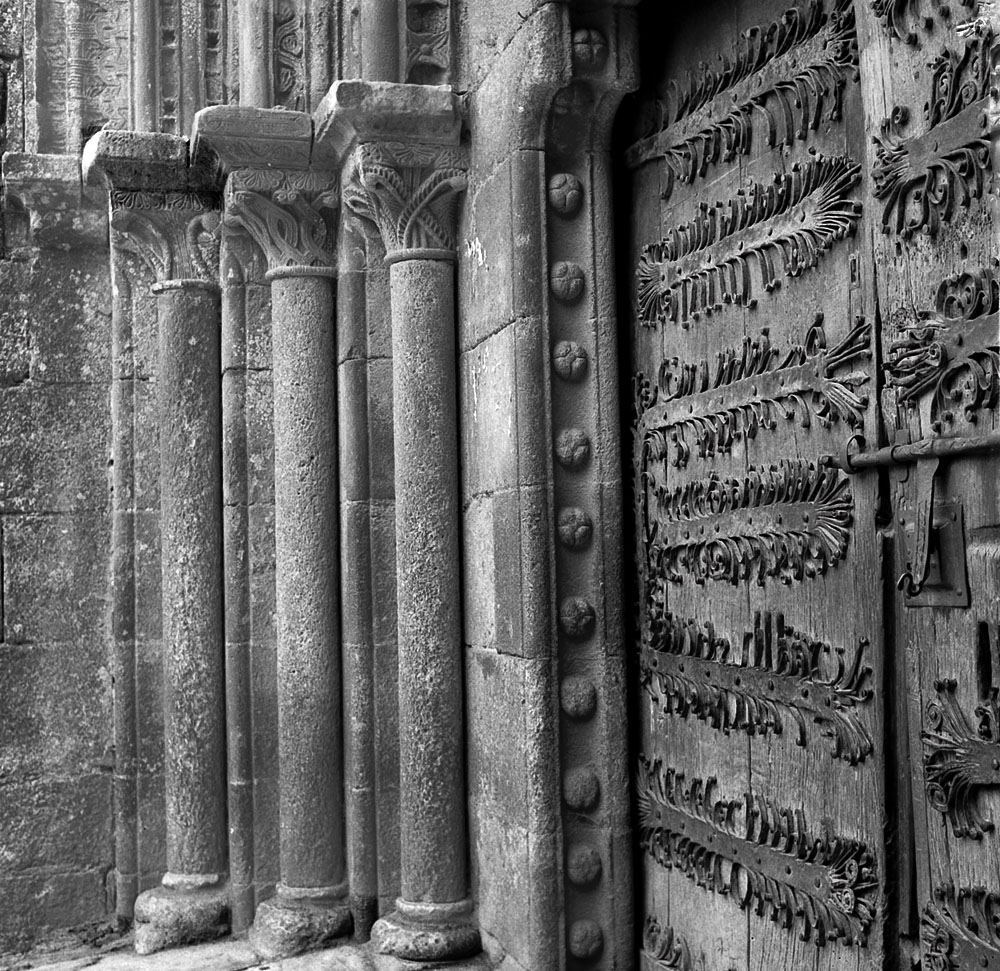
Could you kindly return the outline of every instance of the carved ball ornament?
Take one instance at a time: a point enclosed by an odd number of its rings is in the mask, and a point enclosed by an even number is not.
[[[573,675],[563,679],[560,688],[560,697],[562,710],[568,717],[578,720],[589,718],[595,712],[597,701],[597,693],[595,685],[587,676]]]
[[[607,62],[609,51],[608,44],[602,33],[596,29],[582,28],[574,31],[572,41],[573,62],[579,68],[585,70],[601,70]]]
[[[581,207],[583,195],[583,185],[574,175],[567,173],[557,173],[550,178],[548,186],[548,200],[551,207],[558,215],[565,217],[570,217],[576,214]]]
[[[593,524],[590,516],[582,509],[578,507],[566,507],[559,512],[558,521],[558,534],[560,541],[566,548],[575,550],[584,548],[589,545],[593,532]]]
[[[567,597],[561,603],[559,613],[559,620],[560,626],[565,634],[573,640],[582,640],[587,638],[593,633],[596,619],[594,608],[588,601],[580,597]]]
[[[596,774],[590,767],[579,767],[566,772],[563,782],[563,793],[566,804],[571,808],[582,811],[593,809],[597,804],[600,797],[600,784]]]
[[[567,303],[575,301],[582,295],[584,287],[584,275],[583,270],[578,264],[567,261],[558,261],[553,264],[550,270],[550,288],[553,295],[556,299]]]
[[[604,947],[603,934],[600,927],[595,921],[588,919],[582,919],[571,924],[568,933],[568,948],[571,955],[579,960],[592,960],[599,956]]]
[[[575,383],[584,379],[588,369],[589,357],[587,352],[578,342],[566,340],[557,343],[553,350],[553,366],[557,375],[564,380]]]
[[[585,465],[590,456],[591,446],[589,437],[583,430],[576,428],[570,428],[562,430],[557,436],[555,446],[556,458],[563,467],[572,470],[580,469]]]
[[[578,843],[570,846],[567,853],[566,870],[569,881],[578,886],[590,886],[600,878],[602,870],[602,863],[600,855],[596,848],[588,844]]]

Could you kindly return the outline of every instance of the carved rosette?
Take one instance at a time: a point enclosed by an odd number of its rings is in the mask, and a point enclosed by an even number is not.
[[[466,157],[457,149],[387,143],[363,144],[358,154],[356,176],[345,194],[344,203],[355,213],[374,222],[380,230],[390,263],[406,258],[455,259],[457,205],[458,195],[466,189]]]
[[[190,192],[155,192],[115,189],[110,193],[112,241],[115,248],[134,253],[149,267],[158,283],[181,281],[218,285],[221,222],[218,197],[213,193]]]
[[[317,271],[331,270],[334,258],[335,230],[334,220],[338,201],[338,190],[334,179],[330,174],[308,171],[283,172],[258,169],[246,169],[233,172],[227,183],[225,198],[225,222],[227,226],[242,226],[265,253],[270,274],[301,267]]]

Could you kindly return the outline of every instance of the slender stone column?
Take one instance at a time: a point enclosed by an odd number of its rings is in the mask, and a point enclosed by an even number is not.
[[[393,359],[393,399],[399,644],[401,891],[393,913],[375,923],[371,938],[378,951],[406,959],[439,960],[469,956],[481,949],[479,932],[468,920],[472,907],[467,890],[459,555],[460,521],[458,473],[454,282],[454,197],[465,188],[465,160],[457,150],[417,144],[363,144],[358,151],[359,190],[348,199],[354,209],[374,220],[383,234],[390,270]]]
[[[135,948],[140,954],[221,935],[228,929],[226,838],[224,684],[223,662],[220,401],[219,357],[220,295],[218,283],[219,197],[193,187],[188,173],[186,141],[169,136],[102,132],[89,143],[83,160],[87,169],[102,169],[111,186],[112,248],[133,250],[154,272],[159,334],[157,378],[160,455],[162,600],[167,868],[160,887],[141,893],[135,903]],[[170,191],[150,191],[146,183],[171,186]]]
[[[334,323],[332,228],[326,220],[336,202],[336,176],[305,171],[285,172],[240,169],[229,176],[226,194],[226,223],[242,224],[267,254],[272,292],[272,344],[274,389],[275,501],[280,818],[280,882],[276,897],[259,906],[250,941],[261,956],[270,959],[319,947],[351,930],[345,875],[339,619],[338,532],[336,467]]]

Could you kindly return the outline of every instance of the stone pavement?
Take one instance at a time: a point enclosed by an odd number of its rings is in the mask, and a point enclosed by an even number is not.
[[[129,934],[107,948],[74,951],[37,957],[26,956],[9,960],[0,955],[0,971],[82,971],[89,968],[98,971],[419,971],[447,968],[451,971],[488,971],[496,965],[484,956],[472,961],[454,962],[411,962],[373,955],[366,946],[346,945],[327,950],[274,961],[260,962],[245,940],[227,939],[223,941],[165,951],[141,957],[134,953]]]

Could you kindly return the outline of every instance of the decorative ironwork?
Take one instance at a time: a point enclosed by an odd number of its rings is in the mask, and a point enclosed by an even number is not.
[[[872,738],[859,716],[858,706],[870,700],[873,693],[868,684],[872,669],[863,662],[868,640],[862,638],[852,655],[785,626],[783,615],[755,614],[753,631],[746,631],[738,659],[727,638],[718,637],[711,623],[700,625],[693,620],[683,621],[664,611],[663,597],[651,597],[647,607],[648,627],[644,632],[640,658],[640,682],[664,714],[696,718],[727,734],[734,729],[750,735],[782,734],[790,719],[799,746],[807,746],[807,722],[815,724],[823,736],[831,739],[833,756],[855,765],[873,752]],[[824,658],[834,657],[836,670],[830,678],[824,675]]]
[[[752,578],[762,585],[767,577],[775,577],[785,584],[824,574],[830,566],[836,566],[845,554],[854,510],[847,479],[831,468],[819,468],[800,460],[755,469],[741,477],[721,478],[715,471],[707,477],[670,490],[665,483],[662,465],[649,469],[645,457],[639,463],[639,523],[644,536],[649,572],[679,583],[688,575],[700,584],[708,580],[727,580],[733,584]]]
[[[924,911],[921,924],[921,966],[928,971],[967,971],[972,968],[981,971],[1000,971],[1000,895],[981,887],[959,887],[949,885],[935,888],[935,902],[927,905]]]
[[[693,447],[701,458],[729,452],[740,437],[754,438],[760,428],[775,429],[779,416],[787,420],[795,418],[807,429],[814,418],[823,428],[841,419],[853,428],[861,425],[868,398],[857,390],[870,380],[864,373],[834,377],[836,371],[859,360],[870,358],[870,327],[861,316],[843,340],[828,350],[821,313],[805,333],[804,341],[782,353],[771,342],[767,328],[756,341],[745,336],[740,347],[719,351],[713,369],[705,359],[698,364],[681,362],[676,358],[662,363],[655,386],[649,386],[646,409],[639,416],[636,435],[648,443],[653,460],[668,460],[673,467],[686,467]]]
[[[692,971],[692,964],[688,946],[684,938],[676,934],[671,926],[663,926],[655,916],[649,915],[645,919],[643,934],[642,967],[651,971]]]
[[[935,311],[920,312],[918,322],[906,328],[902,336],[891,344],[884,367],[888,385],[897,389],[897,401],[912,406],[929,400],[931,425],[937,432],[953,420],[959,409],[967,420],[976,421],[978,409],[994,406],[998,399],[1000,364],[1000,286],[993,268],[975,274],[965,273],[945,280],[938,289]]]
[[[663,190],[668,197],[677,179],[687,183],[704,176],[710,165],[727,162],[751,152],[755,119],[765,124],[763,140],[768,147],[794,144],[825,121],[837,121],[842,115],[843,90],[849,78],[857,77],[858,53],[853,10],[848,0],[837,0],[829,16],[823,16],[818,3],[813,2],[804,10],[790,9],[766,28],[756,27],[745,32],[728,57],[722,57],[719,67],[703,66],[697,78],[689,74],[686,85],[672,84],[666,103],[658,104],[658,131],[632,146],[625,157],[632,166],[654,158],[663,158],[668,181]]]
[[[798,922],[803,940],[814,938],[818,947],[838,938],[845,944],[865,945],[879,900],[874,856],[864,842],[839,836],[810,836],[803,810],[782,809],[768,800],[747,792],[743,800],[716,799],[716,779],[688,779],[682,774],[640,754],[638,778],[639,844],[651,858],[666,868],[676,868],[705,889],[731,898],[743,909],[750,907],[789,928]]]
[[[906,21],[913,16],[912,12],[919,0],[872,0],[871,7],[889,34],[908,44],[916,44],[918,40],[917,34],[906,25]],[[943,19],[949,14],[947,5],[938,0],[934,0],[935,13]],[[979,5],[978,0],[959,0],[962,6],[970,9],[972,15],[975,16]]]
[[[669,320],[688,328],[691,322],[730,303],[755,307],[757,286],[770,293],[780,285],[780,273],[793,278],[814,267],[833,243],[855,232],[862,206],[847,197],[860,179],[860,165],[846,157],[816,156],[807,162],[795,164],[788,173],[777,175],[769,185],[755,183],[727,203],[702,204],[699,217],[674,229],[668,237],[644,247],[637,269],[637,311],[639,324],[650,328]]]
[[[927,706],[927,728],[922,732],[928,801],[935,809],[948,817],[956,837],[981,838],[984,832],[992,832],[995,827],[993,822],[984,818],[976,804],[977,791],[985,787],[1000,786],[1000,707],[995,693],[986,701],[975,708],[975,716],[979,723],[974,731],[955,698],[956,681],[948,679],[934,682],[938,698]]]
[[[882,222],[884,232],[893,231],[905,237],[919,231],[935,235],[943,222],[951,221],[958,211],[982,196],[990,159],[986,100],[989,92],[991,31],[972,37],[961,52],[946,50],[932,61],[932,88],[925,112],[931,127],[925,135],[903,140],[898,133],[905,123],[905,113],[884,121],[881,134],[876,136],[875,197],[886,201]]]

